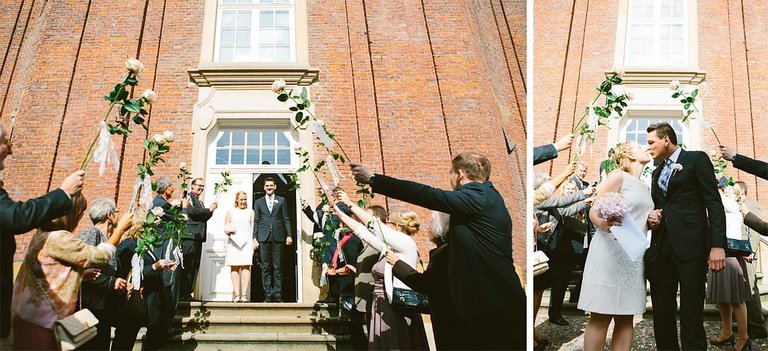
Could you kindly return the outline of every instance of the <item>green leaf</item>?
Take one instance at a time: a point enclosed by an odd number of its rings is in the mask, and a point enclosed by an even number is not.
[[[288,108],[290,109],[288,110],[293,111],[298,111],[298,108],[294,106],[292,106]]]
[[[675,92],[672,96],[672,98],[677,98],[681,95],[680,94],[679,92]]]
[[[340,155],[338,153],[334,152],[333,151],[332,156],[335,160],[338,160]]]
[[[120,91],[120,93],[116,96],[116,100],[124,100],[128,95],[128,91],[124,89]]]
[[[689,108],[690,110],[691,105],[690,103],[686,103],[684,106],[684,109],[688,110]]]
[[[282,93],[278,95],[277,98],[279,101],[284,102],[288,100],[288,95],[284,93]]]
[[[345,159],[344,157],[340,155],[339,160],[341,163],[345,163]]]
[[[684,98],[679,101],[684,104],[688,102],[687,98]]]
[[[152,191],[157,191],[157,183],[155,182],[150,183],[152,184]]]
[[[142,124],[144,123],[144,119],[138,114],[133,117],[133,119],[134,123],[138,124]]]
[[[614,84],[620,84],[622,83],[622,79],[617,76],[614,75],[611,79],[611,82]]]
[[[135,86],[138,82],[138,80],[133,77],[130,77],[125,80],[126,84],[133,86]]]
[[[616,109],[614,110],[620,113],[623,111],[622,107],[618,106],[617,106],[613,109]]]
[[[123,105],[124,108],[129,111],[135,113],[140,113],[141,109],[140,105],[136,102],[131,101],[134,99],[132,99],[128,101],[130,102],[128,103]]]
[[[686,98],[687,102],[692,103],[695,101],[693,97],[691,96]]]
[[[148,115],[148,111],[146,111],[146,110],[142,108],[140,111],[140,114],[145,116]]]
[[[306,100],[308,95],[306,87],[303,87],[301,93],[301,98],[305,100]]]
[[[303,104],[297,104],[296,106],[299,110],[303,110],[305,107],[305,105]]]
[[[698,89],[694,89],[696,90],[693,90],[691,95],[695,98],[698,94]]]
[[[295,121],[300,124],[303,124],[303,121],[304,117],[303,112],[300,111],[295,114]]]

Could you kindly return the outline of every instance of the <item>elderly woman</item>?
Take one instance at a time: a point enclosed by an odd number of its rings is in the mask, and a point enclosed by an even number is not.
[[[97,266],[101,274],[93,281],[82,281],[82,306],[90,310],[99,321],[97,328],[97,335],[81,348],[88,350],[108,350],[110,345],[111,328],[114,324],[113,318],[115,310],[115,290],[126,288],[126,281],[116,276],[117,260],[115,256],[106,264]],[[83,243],[94,246],[107,242],[117,225],[118,217],[115,201],[107,198],[98,198],[91,203],[88,212],[89,217],[94,225],[81,232],[79,236]]]
[[[41,225],[31,239],[15,283],[12,307],[15,312],[14,323],[14,350],[57,350],[52,328],[55,321],[67,317],[75,312],[83,272],[85,268],[107,264],[114,256],[115,246],[126,229],[131,225],[130,216],[122,216],[113,234],[107,241],[96,246],[87,245],[72,233],[82,217],[87,205],[85,198],[79,194],[72,197],[73,207],[68,214]]]

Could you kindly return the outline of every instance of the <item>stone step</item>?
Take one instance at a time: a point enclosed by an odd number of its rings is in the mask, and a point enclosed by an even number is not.
[[[284,317],[300,317],[304,316],[323,317],[329,317],[338,315],[338,308],[336,304],[304,303],[243,303],[221,302],[180,302],[177,309],[176,315],[184,317],[202,317],[225,316],[261,316]]]
[[[276,333],[280,332],[287,333],[295,333],[318,334],[325,332],[331,332],[338,329],[340,325],[338,318],[318,317],[303,316],[299,317],[263,316],[253,316],[249,315],[241,316],[222,316],[198,317],[182,317],[177,315],[174,322],[181,323],[182,327],[182,331],[205,334],[214,333]]]
[[[167,350],[198,350],[202,351],[215,350],[314,350],[320,351],[337,350],[352,350],[348,336],[342,336],[295,333],[239,333],[231,332],[199,334],[186,332],[181,335],[168,339],[162,349]],[[142,339],[144,335],[144,330],[137,335],[139,339],[132,350],[138,351],[142,349]]]

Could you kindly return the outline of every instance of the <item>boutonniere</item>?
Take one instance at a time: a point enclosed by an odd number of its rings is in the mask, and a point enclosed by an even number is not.
[[[278,204],[278,200],[276,199],[273,200],[273,205]]]
[[[676,164],[672,165],[672,175],[676,174],[675,173],[683,170],[683,165],[678,163],[674,163]]]

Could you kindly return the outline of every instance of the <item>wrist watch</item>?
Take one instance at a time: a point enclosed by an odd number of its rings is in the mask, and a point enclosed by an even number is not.
[[[368,181],[369,181],[369,185],[373,185],[374,183],[375,178],[375,174],[373,175],[371,175]]]

